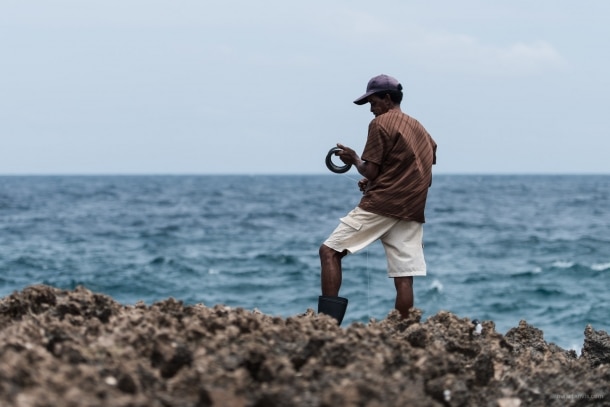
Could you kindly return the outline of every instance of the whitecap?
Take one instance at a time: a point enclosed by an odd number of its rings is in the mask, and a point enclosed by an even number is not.
[[[438,279],[434,279],[430,285],[430,289],[432,290],[436,290],[438,292],[442,292],[444,288],[443,284]]]
[[[606,262],[608,263],[598,263],[591,265],[591,269],[595,271],[604,271],[610,269],[610,262]]]
[[[209,270],[208,268],[208,274],[213,274],[211,275],[219,274],[220,272],[219,270],[214,268],[210,268]]]
[[[576,353],[578,357],[580,357],[582,348],[581,346],[576,344],[572,344],[570,348],[570,350],[572,350]]]
[[[574,264],[574,262],[568,261],[558,260],[560,261],[555,261],[552,265],[553,267],[562,268],[571,268]]]

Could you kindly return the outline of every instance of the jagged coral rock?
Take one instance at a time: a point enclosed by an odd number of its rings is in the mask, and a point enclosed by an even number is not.
[[[406,320],[393,310],[384,320],[339,327],[332,318],[309,311],[287,319],[220,305],[208,307],[202,304],[188,306],[172,298],[150,305],[123,306],[106,296],[94,293],[82,287],[69,291],[46,286],[33,286],[0,299],[0,398],[5,406],[111,406],[115,407],[220,406],[387,406],[406,405],[429,406],[488,405],[556,406],[575,405],[584,400],[564,396],[578,394],[597,395],[596,405],[610,405],[605,393],[610,377],[608,334],[587,326],[582,356],[545,342],[541,331],[523,321],[504,335],[496,332],[493,321],[482,321],[482,330],[477,330],[471,320],[443,311],[422,322],[422,311],[414,309]]]

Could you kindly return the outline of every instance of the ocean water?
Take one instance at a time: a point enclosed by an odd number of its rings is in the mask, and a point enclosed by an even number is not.
[[[124,304],[150,303],[172,297],[190,304],[199,303],[256,309],[271,315],[292,316],[316,308],[320,276],[318,247],[342,217],[359,202],[355,172],[342,175],[270,176],[0,176],[0,296],[5,296],[28,285],[42,283],[69,290],[79,285],[107,295]],[[443,309],[471,319],[493,320],[501,334],[524,320],[544,331],[545,339],[567,349],[581,350],[586,324],[608,331],[610,327],[608,291],[610,284],[610,176],[545,176],[435,175],[429,195],[424,236],[428,276],[415,278],[415,306],[423,310],[425,318]],[[344,324],[383,319],[394,305],[394,287],[387,275],[383,248],[377,242],[361,252],[345,257],[342,294],[350,300]]]

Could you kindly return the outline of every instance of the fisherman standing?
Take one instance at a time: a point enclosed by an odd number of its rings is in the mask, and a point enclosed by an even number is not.
[[[413,276],[426,276],[426,267],[423,251],[423,226],[427,193],[432,181],[432,165],[436,163],[436,143],[421,124],[417,120],[402,112],[400,105],[403,97],[402,86],[394,77],[379,74],[368,82],[366,93],[353,102],[358,105],[368,104],[375,117],[369,124],[367,141],[361,158],[353,149],[337,143],[338,151],[334,153],[347,165],[354,165],[363,177],[358,184],[363,194],[359,205],[343,218],[337,227],[320,248],[322,294],[319,298],[318,312],[333,316],[341,324],[347,305],[347,299],[339,296],[342,279],[341,259],[348,254],[357,252],[377,240],[381,240],[386,253],[389,277],[394,279],[396,294],[395,307],[404,319],[414,304]]]

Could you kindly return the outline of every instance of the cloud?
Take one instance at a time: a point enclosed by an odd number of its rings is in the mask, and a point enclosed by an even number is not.
[[[422,64],[434,70],[447,71],[492,76],[532,76],[554,71],[564,70],[568,67],[568,63],[552,45],[546,41],[538,40],[527,42],[517,42],[504,45],[500,44],[485,43],[474,36],[444,32],[429,32],[421,30],[406,44],[406,52],[410,53]]]
[[[352,7],[338,7],[314,18],[317,22],[314,29],[323,31],[329,39],[344,47],[342,53],[356,52],[361,55],[366,55],[369,60],[394,61],[431,71],[447,73],[483,75],[492,77],[523,76],[534,76],[567,69],[570,65],[553,44],[551,39],[541,38],[523,38],[522,33],[507,37],[506,33],[493,30],[480,30],[481,21],[472,21],[473,27],[463,26],[461,31],[455,27],[453,31],[441,28],[438,21],[434,24],[426,24],[414,18],[408,22],[404,20],[405,11],[394,14],[384,14]],[[485,37],[464,32],[463,30],[477,31],[488,33]],[[421,16],[415,9],[412,15]],[[462,17],[463,21],[468,21],[466,17]]]

